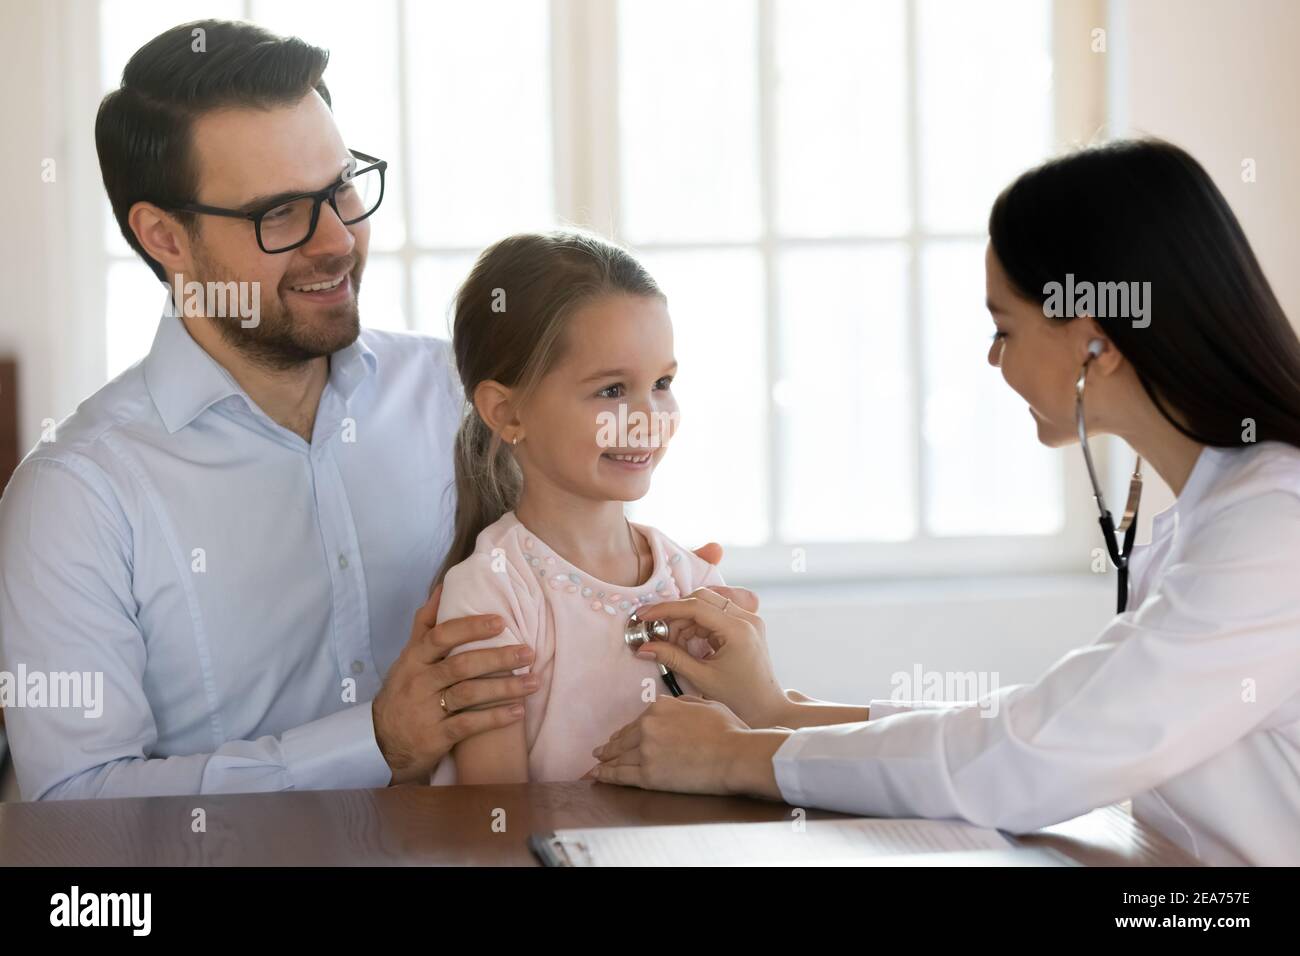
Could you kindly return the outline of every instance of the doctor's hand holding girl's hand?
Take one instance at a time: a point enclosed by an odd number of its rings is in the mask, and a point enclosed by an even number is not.
[[[785,729],[751,729],[724,704],[691,696],[659,696],[638,718],[614,734],[608,742],[592,752],[601,762],[587,775],[600,782],[684,793],[717,794],[741,794],[778,800],[782,799],[772,762],[776,752],[793,731]]]

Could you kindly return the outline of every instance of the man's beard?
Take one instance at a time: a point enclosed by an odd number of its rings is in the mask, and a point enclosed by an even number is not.
[[[312,319],[297,316],[286,304],[279,289],[261,289],[259,322],[246,328],[238,315],[227,317],[214,316],[209,319],[227,344],[253,362],[267,368],[280,370],[297,367],[313,359],[329,355],[352,344],[359,335],[359,312],[357,300],[364,261],[355,255],[319,262],[317,274],[335,274],[352,263],[349,275],[353,294],[352,299],[326,310],[317,308]],[[200,248],[195,251],[193,279],[201,283],[241,281],[210,258]],[[284,282],[282,287],[311,279],[306,276],[294,283]]]

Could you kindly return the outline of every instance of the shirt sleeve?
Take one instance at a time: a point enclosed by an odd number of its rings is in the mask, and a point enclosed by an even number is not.
[[[872,720],[879,719],[899,713],[909,712],[914,710],[937,709],[964,706],[962,702],[910,700],[874,699],[869,702],[869,710]]]
[[[448,571],[443,583],[443,592],[439,604],[438,623],[462,617],[485,614],[498,614],[506,624],[501,634],[454,647],[448,657],[471,650],[519,644],[533,645],[536,614],[535,604],[528,596],[528,587],[503,547],[489,553],[477,552]],[[512,671],[516,676],[528,673],[531,666],[525,665]]]
[[[909,710],[861,723],[798,730],[773,757],[778,786],[787,802],[867,815],[963,818],[976,824],[1021,832],[1048,825],[1153,788],[1216,754],[1255,729],[1300,689],[1300,595],[1294,583],[1300,560],[1300,497],[1278,491],[1239,503],[1209,518],[1139,608],[1117,616],[1093,644],[1069,653],[1035,684],[1004,688],[972,705]]]
[[[144,685],[147,650],[132,588],[132,531],[116,499],[93,465],[52,458],[33,458],[18,467],[0,503],[0,667],[9,674],[87,674],[92,688],[102,677],[102,691],[94,707],[5,706],[5,720],[20,790],[28,800],[387,786],[392,775],[375,741],[369,701],[274,736],[226,743],[209,753],[154,758],[159,733]]]
[[[460,617],[483,614],[498,614],[505,623],[505,629],[499,635],[457,646],[449,652],[449,657],[472,650],[521,644],[534,647],[534,661],[511,670],[514,675],[537,673],[541,684],[537,692],[525,700],[525,732],[530,748],[537,735],[541,713],[549,696],[552,642],[540,640],[538,621],[540,596],[534,599],[529,584],[501,547],[488,552],[477,552],[447,572],[439,605],[438,624]],[[440,762],[430,777],[430,785],[441,786],[458,783],[458,774],[454,757],[449,755]]]

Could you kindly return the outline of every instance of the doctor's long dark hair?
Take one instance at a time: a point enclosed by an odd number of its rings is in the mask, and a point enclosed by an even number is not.
[[[1066,155],[1022,174],[997,197],[989,218],[991,248],[1014,286],[1027,300],[1045,302],[1047,283],[1083,282],[1150,282],[1149,327],[1134,328],[1129,318],[1098,319],[1163,416],[1188,437],[1212,447],[1242,446],[1246,418],[1255,422],[1255,441],[1277,440],[1300,448],[1300,342],[1271,288],[1233,212],[1202,166],[1182,149],[1158,140],[1127,140]]]

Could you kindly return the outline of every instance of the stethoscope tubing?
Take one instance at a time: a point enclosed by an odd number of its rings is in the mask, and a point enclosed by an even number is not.
[[[1134,546],[1142,483],[1141,472],[1141,456],[1137,458],[1130,484],[1130,491],[1121,528],[1123,539],[1121,544],[1111,513],[1107,507],[1090,451],[1086,429],[1084,411],[1084,397],[1087,369],[1095,355],[1090,355],[1083,365],[1076,384],[1076,424],[1089,478],[1099,512],[1099,523],[1107,552],[1117,571],[1117,614],[1126,611],[1128,598],[1129,560]]]

